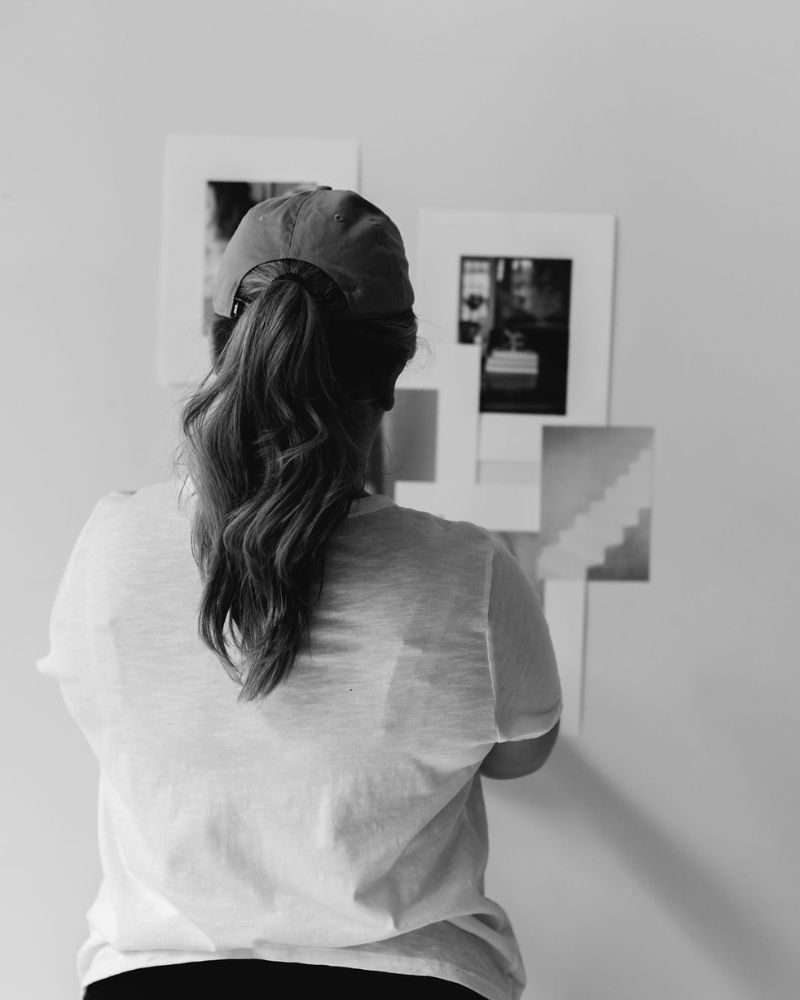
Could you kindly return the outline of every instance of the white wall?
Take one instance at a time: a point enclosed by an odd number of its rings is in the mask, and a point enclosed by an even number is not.
[[[735,1000],[794,997],[800,993],[800,966],[792,954],[798,927],[798,659],[795,627],[798,561],[798,252],[797,5],[788,2],[535,0],[297,0],[293,3],[5,0],[2,15],[3,176],[0,180],[4,340],[3,415],[3,631],[9,688],[2,702],[3,870],[1,994],[20,1000],[65,1000],[78,996],[73,962],[99,875],[95,841],[95,763],[51,683],[37,674],[32,661],[46,650],[49,604],[75,535],[99,495],[162,479],[175,437],[173,399],[154,377],[162,144],[167,131],[351,137],[362,140],[362,192],[394,215],[413,255],[420,206],[613,212],[620,218],[611,422],[656,427],[656,497],[651,584],[596,584],[591,591],[585,735],[562,742],[541,774],[487,787],[494,842],[487,888],[511,913],[527,960],[530,1000]]]

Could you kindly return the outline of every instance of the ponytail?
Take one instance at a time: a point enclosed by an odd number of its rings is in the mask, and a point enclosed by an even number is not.
[[[242,280],[238,293],[242,301],[235,320],[217,317],[212,330],[214,369],[184,403],[181,414],[182,448],[197,498],[192,524],[192,551],[204,581],[197,628],[204,643],[217,654],[229,675],[243,686],[238,700],[252,701],[267,695],[290,671],[300,650],[310,647],[310,617],[322,591],[326,544],[349,513],[354,491],[365,483],[367,461],[359,437],[366,403],[375,402],[381,386],[415,354],[416,325],[413,313],[382,320],[350,320],[342,291],[319,270],[301,262],[283,261],[257,267]],[[237,669],[228,651],[232,646],[241,652],[241,666]]]

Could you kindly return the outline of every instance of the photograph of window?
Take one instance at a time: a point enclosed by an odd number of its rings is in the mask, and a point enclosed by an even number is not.
[[[461,256],[458,342],[478,344],[482,348],[480,412],[564,415],[567,408],[570,297],[572,260],[522,257],[467,257]]]

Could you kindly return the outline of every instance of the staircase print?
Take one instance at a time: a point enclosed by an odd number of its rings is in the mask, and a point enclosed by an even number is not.
[[[586,578],[588,570],[603,563],[608,549],[621,544],[627,530],[636,526],[642,513],[650,507],[652,502],[652,473],[653,447],[646,447],[597,501],[593,502],[587,511],[578,515],[570,526],[560,532],[556,541],[540,550],[538,572],[541,579],[571,579]]]

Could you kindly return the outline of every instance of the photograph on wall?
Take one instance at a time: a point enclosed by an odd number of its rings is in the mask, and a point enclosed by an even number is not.
[[[481,354],[478,461],[487,465],[522,463],[529,467],[538,463],[542,425],[604,425],[608,423],[616,218],[612,214],[436,209],[422,209],[419,219],[414,281],[423,335],[432,343],[478,344]]]
[[[223,250],[247,209],[268,198],[323,185],[357,191],[359,186],[358,142],[348,139],[289,139],[254,136],[168,135],[165,142],[164,163],[161,279],[157,352],[157,375],[160,385],[189,385],[199,383],[209,372],[211,361],[209,332],[213,284]]]
[[[480,378],[480,351],[476,344],[429,344],[423,333],[420,338],[417,353],[396,379],[395,406],[384,418],[389,451],[386,457],[387,481],[390,487],[402,482],[433,485],[439,483],[446,485],[458,484],[469,486],[476,484]]]
[[[570,295],[572,260],[523,257],[485,257],[461,256],[460,268],[458,342],[479,344],[481,351],[481,379],[480,412],[564,415],[567,411]]]
[[[537,572],[540,579],[563,579],[648,581],[650,575],[650,539],[653,498],[652,482],[654,434],[650,427],[588,427],[544,426],[542,437],[541,520]]]
[[[212,300],[214,284],[222,255],[229,241],[245,214],[257,204],[268,199],[303,191],[313,190],[319,185],[309,181],[256,181],[208,180],[206,184],[206,218],[204,238],[204,275],[203,298],[204,332],[208,333],[213,315]]]
[[[438,427],[439,390],[434,388],[424,389],[412,389],[396,388],[395,393],[395,406],[384,415],[381,427],[382,462],[383,478],[381,492],[393,497],[396,481],[431,482],[435,480]]]

